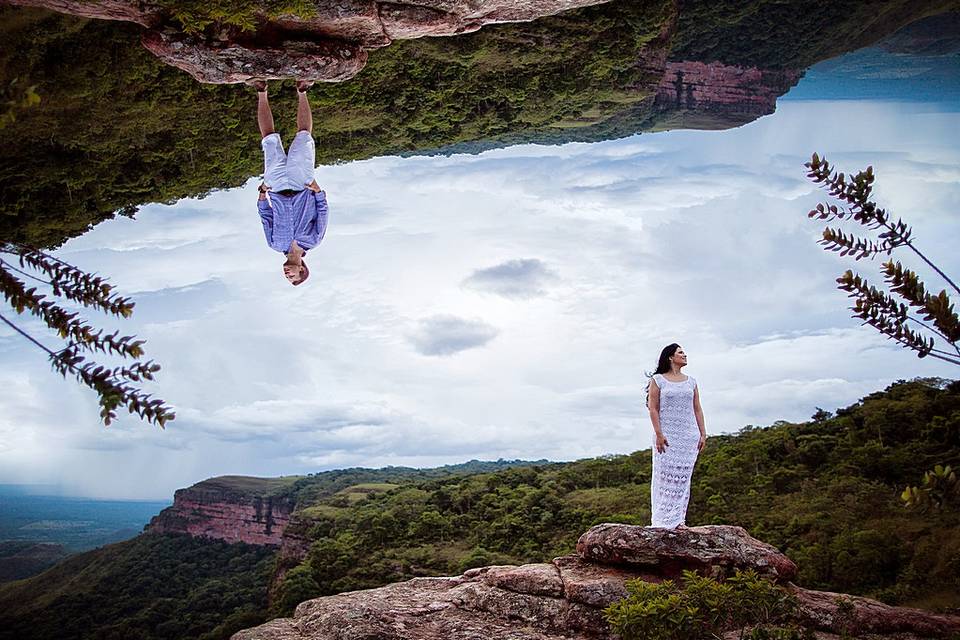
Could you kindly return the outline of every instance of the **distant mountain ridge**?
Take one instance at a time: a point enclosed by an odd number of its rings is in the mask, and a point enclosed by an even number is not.
[[[110,500],[52,495],[59,487],[49,485],[2,485],[0,489],[0,541],[31,545],[41,556],[49,556],[50,547],[36,546],[47,544],[57,545],[63,548],[63,553],[76,553],[136,536],[153,515],[167,505],[169,501]],[[18,577],[25,577],[18,569]],[[33,566],[41,568],[42,562]],[[20,562],[12,559],[7,562]]]

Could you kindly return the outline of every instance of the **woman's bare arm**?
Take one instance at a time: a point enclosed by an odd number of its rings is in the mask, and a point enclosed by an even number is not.
[[[660,407],[659,388],[654,380],[651,378],[649,382],[649,396],[648,407],[650,417],[655,433],[659,435],[661,431],[659,411]]]
[[[705,426],[705,422],[699,396],[699,391],[697,386],[695,386],[694,391],[694,399],[693,397],[695,415],[701,435],[706,436]]]

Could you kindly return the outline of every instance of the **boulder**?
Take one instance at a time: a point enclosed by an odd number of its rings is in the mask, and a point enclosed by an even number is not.
[[[200,82],[218,84],[243,82],[253,77],[268,79],[303,78],[337,82],[351,78],[365,66],[368,53],[358,45],[332,40],[286,40],[269,47],[235,43],[225,43],[215,46],[201,39],[172,30],[149,30],[142,35],[141,40],[144,47],[166,63],[186,71]]]
[[[791,583],[786,586],[798,599],[802,616],[806,624],[814,628],[828,630],[838,634],[845,633],[856,637],[865,634],[889,635],[904,633],[920,637],[944,638],[960,633],[960,616],[942,615],[915,608],[890,606],[869,598],[838,593],[804,589]]]
[[[581,624],[570,604],[561,598],[518,593],[488,585],[480,574],[471,577],[433,578],[417,578],[375,589],[345,593],[307,601],[298,605],[292,618],[278,619],[233,635],[231,640],[452,640],[489,640],[494,639],[527,640],[548,640],[561,637],[582,640],[597,636],[572,630],[567,626]]]
[[[486,584],[513,592],[554,597],[561,597],[564,593],[564,586],[557,567],[547,563],[518,566],[493,566],[482,572],[483,580]]]
[[[779,582],[785,582],[795,578],[797,571],[796,564],[774,547],[751,537],[743,527],[728,525],[713,525],[672,529],[609,523],[605,523],[593,527],[580,537],[577,544],[577,553],[588,561],[604,564],[657,568],[657,573],[665,577],[677,577],[685,568],[719,579],[731,576],[738,570],[752,569],[761,575]]]
[[[575,554],[556,558],[552,562],[559,570],[564,590],[564,597],[571,601],[598,608],[602,608],[627,596],[626,581],[639,578],[652,583],[660,582],[662,578],[654,573],[625,568],[620,568],[592,563]]]

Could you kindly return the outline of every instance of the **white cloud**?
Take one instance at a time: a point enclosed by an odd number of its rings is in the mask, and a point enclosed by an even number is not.
[[[461,283],[465,288],[491,293],[513,299],[527,299],[545,295],[547,287],[559,279],[556,273],[541,260],[532,258],[509,260],[493,266],[476,270]]]
[[[480,320],[461,318],[449,315],[436,315],[420,321],[418,328],[408,338],[420,354],[430,356],[448,356],[466,350],[483,346],[496,337],[499,332],[496,328]]]

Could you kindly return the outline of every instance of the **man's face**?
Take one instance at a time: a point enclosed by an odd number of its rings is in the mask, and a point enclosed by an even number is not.
[[[284,277],[292,284],[296,284],[302,280],[303,276],[304,270],[302,265],[294,265],[284,264],[283,267]]]

